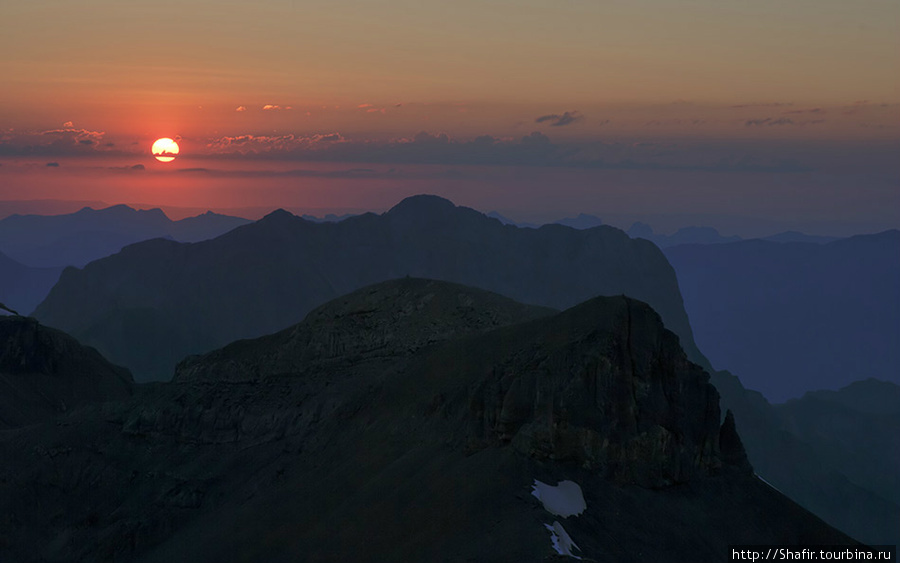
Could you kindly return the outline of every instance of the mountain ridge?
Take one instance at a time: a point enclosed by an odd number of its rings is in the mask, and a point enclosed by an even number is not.
[[[582,232],[563,226],[547,226],[534,230],[505,226],[471,209],[453,206],[449,201],[432,196],[403,202],[383,215],[365,214],[336,223],[311,223],[286,212],[274,212],[258,222],[239,227],[215,239],[188,245],[154,240],[126,247],[121,253],[87,265],[84,270],[66,269],[55,287],[34,314],[100,349],[108,358],[129,366],[140,380],[168,378],[175,364],[186,355],[204,352],[237,339],[258,336],[288,327],[317,305],[371,283],[407,275],[451,281],[496,292],[523,302],[561,309],[594,296],[626,293],[656,306],[666,322],[678,334],[692,358],[705,363],[693,339],[672,268],[657,247],[646,241],[634,241],[617,229],[602,226]]]

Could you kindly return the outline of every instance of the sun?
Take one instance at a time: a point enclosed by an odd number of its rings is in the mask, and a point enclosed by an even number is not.
[[[155,158],[161,162],[170,162],[174,160],[180,149],[177,143],[172,138],[160,138],[155,141],[152,146],[151,151]]]

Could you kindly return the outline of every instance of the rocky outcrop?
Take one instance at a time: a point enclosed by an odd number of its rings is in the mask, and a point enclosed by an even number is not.
[[[674,334],[664,329],[661,319],[648,305],[626,298],[596,298],[544,322],[539,338],[522,343],[521,349],[504,359],[478,385],[470,401],[475,444],[510,443],[517,451],[536,458],[571,462],[599,473],[616,482],[637,484],[647,487],[662,487],[690,480],[693,476],[709,474],[721,467],[718,395],[702,369],[688,361]]]
[[[17,316],[0,317],[0,426],[14,427],[41,421],[60,413],[90,403],[119,399],[130,396],[133,384],[129,371],[109,363],[94,349],[83,346],[65,333],[42,325],[32,318]]]

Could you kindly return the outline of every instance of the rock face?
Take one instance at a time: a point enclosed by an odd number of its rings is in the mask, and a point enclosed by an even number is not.
[[[517,338],[521,348],[490,369],[490,374],[479,382],[470,401],[475,437],[487,444],[510,442],[516,450],[539,459],[566,460],[596,471],[617,482],[658,488],[687,481],[699,474],[707,474],[720,466],[718,395],[702,369],[687,360],[674,334],[665,330],[658,315],[645,304],[623,297],[593,299],[542,323],[541,335],[533,340]]]
[[[752,475],[731,417],[721,427],[717,393],[702,370],[690,363],[660,319],[646,304],[624,297],[596,298],[556,315],[485,292],[430,280],[405,279],[366,288],[320,307],[299,324],[276,335],[240,342],[182,363],[175,381],[143,387],[132,400],[72,413],[51,429],[38,425],[0,435],[0,559],[22,561],[443,561],[538,561],[555,558],[547,526],[573,541],[586,559],[609,561],[729,561],[729,545],[745,543],[852,543],[851,539],[831,528]],[[530,492],[536,480],[552,485],[567,480],[580,486],[586,508],[567,518],[547,512]]]
[[[82,270],[68,269],[34,314],[44,322],[61,327],[114,360],[131,368],[138,380],[169,379],[176,363],[187,355],[206,352],[238,339],[257,337],[289,326],[326,301],[373,283],[408,275],[450,281],[493,291],[522,302],[563,309],[598,295],[626,294],[651,304],[679,337],[692,360],[705,361],[695,347],[674,274],[659,249],[647,241],[630,239],[622,231],[606,226],[580,231],[555,224],[529,230],[506,225],[475,211],[434,196],[409,197],[381,216],[368,214],[333,223],[313,224],[281,210],[211,241],[188,245],[158,239],[130,246],[114,256],[91,263]]]
[[[35,319],[17,316],[0,317],[0,427],[16,427],[45,420],[59,413],[90,403],[126,398],[131,395],[133,384],[129,370],[108,363],[96,350],[83,346],[65,333],[39,324]]]

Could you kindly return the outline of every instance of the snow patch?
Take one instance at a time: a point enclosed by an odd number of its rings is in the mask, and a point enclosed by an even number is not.
[[[564,518],[575,515],[580,515],[586,508],[586,504],[581,487],[575,482],[568,480],[560,481],[557,486],[552,486],[535,479],[533,486],[532,495],[540,501],[545,509],[552,514]]]
[[[554,521],[552,525],[548,524],[544,524],[545,528],[551,532],[551,540],[553,549],[559,554],[568,556],[580,560],[583,558],[572,553],[572,549],[580,549],[558,521]]]

